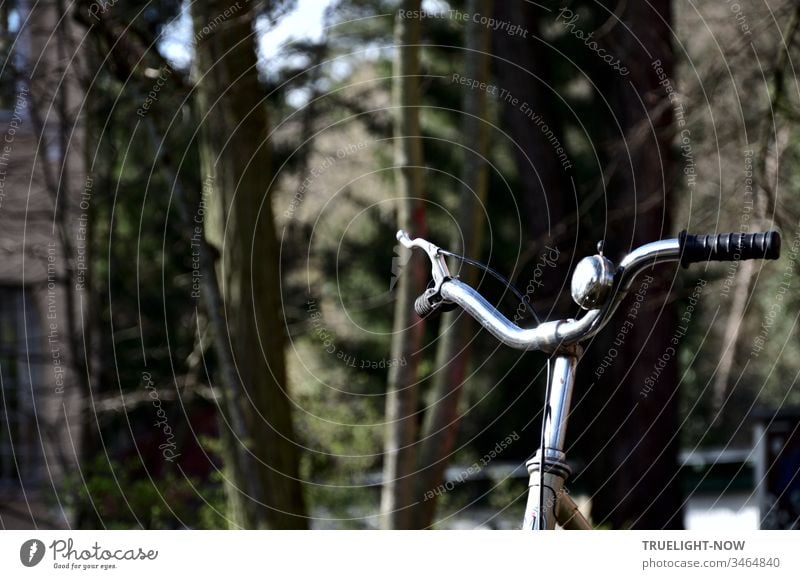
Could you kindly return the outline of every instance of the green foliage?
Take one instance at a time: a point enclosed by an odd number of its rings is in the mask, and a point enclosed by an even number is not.
[[[66,479],[63,506],[68,509],[78,509],[86,511],[86,504],[91,505],[91,513],[98,517],[94,524],[109,529],[128,529],[132,528],[161,529],[190,528],[195,529],[217,529],[226,527],[224,495],[221,490],[220,474],[216,473],[207,481],[186,477],[179,472],[170,470],[159,475],[142,472],[142,467],[131,460],[123,462],[109,458],[105,455],[98,455],[81,466],[80,472],[69,473]]]

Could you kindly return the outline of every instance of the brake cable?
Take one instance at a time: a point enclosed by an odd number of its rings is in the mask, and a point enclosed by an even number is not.
[[[530,301],[525,299],[521,292],[513,285],[511,281],[506,278],[501,274],[489,266],[481,262],[456,253],[439,248],[439,251],[443,254],[457,259],[470,265],[480,268],[491,275],[507,287],[525,307],[535,320],[537,324],[541,324],[541,320],[531,306]]]

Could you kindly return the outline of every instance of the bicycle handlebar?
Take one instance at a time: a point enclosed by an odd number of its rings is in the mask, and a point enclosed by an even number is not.
[[[679,261],[684,265],[711,260],[722,261],[736,261],[742,259],[777,259],[780,254],[780,234],[774,231],[749,234],[734,233],[711,236],[693,236],[682,232],[678,238],[655,241],[639,247],[623,258],[617,267],[602,255],[587,256],[575,268],[572,279],[572,297],[586,311],[581,318],[544,322],[533,328],[520,328],[495,308],[476,290],[464,283],[451,277],[441,249],[424,239],[412,239],[401,229],[396,238],[407,248],[419,247],[426,251],[431,262],[434,285],[418,298],[415,308],[420,315],[427,315],[438,309],[455,304],[461,307],[504,344],[518,349],[551,351],[586,340],[597,333],[605,326],[639,274],[657,263]]]
[[[457,304],[473,317],[494,336],[504,344],[518,349],[529,350],[551,351],[560,346],[575,343],[585,338],[597,323],[603,310],[597,309],[588,312],[578,320],[572,319],[544,322],[534,328],[526,329],[520,328],[495,308],[478,292],[468,285],[458,280],[448,280],[442,286],[441,294],[444,299]]]

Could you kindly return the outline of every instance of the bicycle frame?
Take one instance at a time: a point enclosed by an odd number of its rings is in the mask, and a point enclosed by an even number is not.
[[[523,524],[524,530],[555,529],[556,522],[564,528],[581,529],[591,529],[590,524],[567,493],[564,485],[571,472],[566,462],[565,445],[566,433],[580,350],[580,346],[575,346],[569,351],[555,357],[551,380],[548,406],[550,410],[545,417],[544,496],[543,505],[539,504],[540,494],[539,490],[540,480],[539,471],[541,467],[542,459],[539,452],[526,464],[529,474],[529,491]],[[543,519],[540,526],[540,512]]]

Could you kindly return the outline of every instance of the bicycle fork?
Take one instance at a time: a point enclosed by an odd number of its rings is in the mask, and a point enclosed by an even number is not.
[[[544,457],[541,456],[541,448],[526,465],[529,473],[529,492],[523,525],[524,530],[555,529],[556,522],[565,528],[576,529],[591,529],[590,524],[579,511],[575,503],[568,494],[564,485],[571,472],[567,464],[564,450],[566,431],[580,348],[574,347],[567,352],[560,353],[555,359],[551,381],[547,412],[545,416],[545,448]],[[540,476],[538,472],[544,462],[544,491],[541,496],[542,500],[540,505]]]

